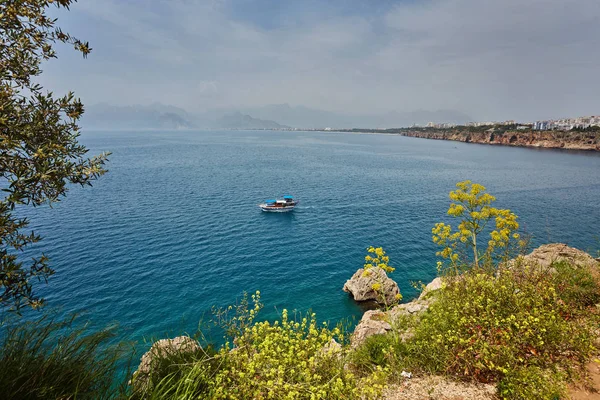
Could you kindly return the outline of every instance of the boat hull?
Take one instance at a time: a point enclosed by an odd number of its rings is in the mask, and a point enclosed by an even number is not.
[[[296,206],[280,207],[272,207],[260,205],[259,206],[263,212],[288,212],[292,211],[295,207]]]
[[[263,212],[289,212],[293,210],[299,202],[294,203],[290,205],[280,206],[275,206],[264,203],[263,204],[259,204],[259,206]]]

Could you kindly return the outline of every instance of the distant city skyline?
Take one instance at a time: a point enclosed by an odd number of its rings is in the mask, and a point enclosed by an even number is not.
[[[600,81],[595,68],[600,62],[600,2],[593,0],[564,1],[558,0],[503,1],[459,0],[392,1],[336,0],[327,3],[311,0],[300,2],[264,0],[211,0],[192,2],[185,0],[104,0],[100,2],[82,0],[73,5],[70,12],[53,11],[63,29],[90,43],[94,51],[86,61],[63,45],[59,49],[59,59],[44,63],[45,73],[40,82],[60,94],[72,89],[87,104],[106,102],[119,105],[148,104],[158,101],[196,112],[222,108],[239,109],[284,103],[351,115],[360,115],[421,110],[454,110],[468,115],[478,121],[511,119],[525,121],[554,119],[572,115],[595,115],[600,109]]]

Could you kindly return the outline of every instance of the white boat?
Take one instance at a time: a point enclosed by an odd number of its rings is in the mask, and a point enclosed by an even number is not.
[[[292,211],[299,202],[295,200],[292,196],[284,196],[283,199],[267,200],[263,203],[258,206],[265,212],[287,212]]]

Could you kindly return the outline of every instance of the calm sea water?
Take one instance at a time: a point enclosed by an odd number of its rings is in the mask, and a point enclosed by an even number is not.
[[[72,188],[67,198],[53,208],[43,207],[31,212],[32,226],[45,238],[35,251],[44,250],[58,273],[41,290],[50,305],[66,312],[84,312],[97,326],[119,321],[122,338],[136,340],[193,332],[202,316],[208,317],[212,305],[223,306],[235,301],[245,291],[261,290],[266,316],[273,316],[283,308],[315,311],[320,319],[333,321],[361,315],[361,309],[341,290],[345,281],[362,265],[367,245],[384,246],[397,270],[392,274],[407,299],[416,294],[409,281],[430,281],[435,275],[435,248],[431,241],[431,227],[444,218],[449,202],[447,195],[457,181],[468,179],[484,184],[498,198],[497,205],[515,210],[525,230],[535,235],[535,242],[561,241],[588,251],[600,248],[600,154],[499,147],[381,135],[304,132],[134,132],[86,133],[81,140],[95,153],[111,150],[110,172],[91,188]],[[256,205],[265,199],[285,194],[294,194],[302,203],[292,214],[263,214]]]

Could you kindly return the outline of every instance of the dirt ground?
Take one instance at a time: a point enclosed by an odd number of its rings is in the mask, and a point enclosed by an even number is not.
[[[586,367],[589,375],[589,378],[585,385],[572,386],[569,391],[570,400],[600,400],[600,360],[596,358],[589,363]]]
[[[403,383],[389,386],[384,393],[384,400],[498,400],[495,385],[473,384],[454,382],[442,377],[432,376],[430,377],[415,377],[410,379],[406,379]],[[568,395],[570,400],[600,400],[600,359],[596,358],[587,365],[587,368],[589,376],[586,382],[578,385],[572,385],[569,389]]]
[[[471,384],[453,382],[442,377],[432,376],[430,377],[415,377],[410,379],[406,379],[403,383],[391,386],[386,389],[384,396],[384,400],[498,400],[495,385]]]

